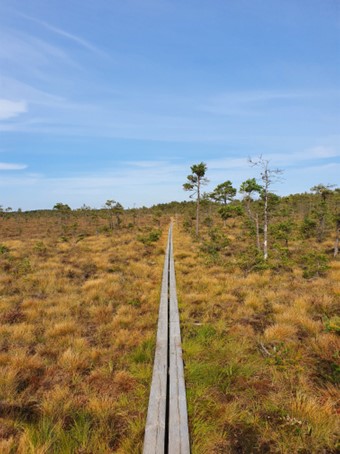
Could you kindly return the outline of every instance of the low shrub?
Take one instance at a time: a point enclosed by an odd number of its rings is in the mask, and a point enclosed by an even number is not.
[[[144,244],[151,244],[158,241],[161,236],[162,233],[161,230],[153,230],[147,235],[143,235],[145,236],[140,235],[137,239]]]
[[[328,257],[324,254],[314,251],[306,254],[301,257],[302,261],[301,266],[303,270],[303,277],[307,279],[311,279],[309,278],[324,276],[329,268],[328,261],[329,263]]]

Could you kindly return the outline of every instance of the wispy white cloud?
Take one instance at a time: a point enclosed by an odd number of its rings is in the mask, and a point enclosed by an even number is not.
[[[23,164],[9,163],[0,162],[0,170],[22,170],[27,168],[27,165]]]
[[[293,151],[285,153],[267,153],[263,155],[264,159],[269,160],[273,166],[278,165],[288,167],[300,166],[303,164],[307,165],[312,161],[318,160],[320,161],[331,158],[340,158],[340,150],[329,146],[319,145],[300,151]],[[241,158],[237,158],[222,158],[209,160],[209,167],[212,169],[240,169],[248,164],[248,157]],[[256,156],[248,156],[251,158],[256,158]]]
[[[17,116],[23,113],[27,112],[27,103],[24,101],[15,101],[7,99],[0,99],[0,120],[4,120],[12,118]]]
[[[320,159],[327,158],[340,157],[340,149],[338,150],[337,150],[333,147],[321,145],[309,149],[305,152],[312,158],[322,158]]]
[[[36,23],[53,33],[54,33],[76,43],[80,46],[98,55],[107,57],[107,54],[100,49],[95,46],[88,41],[78,36],[48,23],[44,21],[28,15],[20,13],[19,15],[24,18],[28,20]]]
[[[14,175],[3,176],[0,180],[0,187],[7,187],[9,196],[4,202],[13,206],[19,206],[25,209],[46,208],[51,207],[58,201],[62,201],[75,208],[80,206],[84,203],[94,207],[101,207],[107,199],[116,199],[126,207],[147,205],[175,200],[188,200],[188,194],[183,191],[182,186],[193,162],[186,159],[180,159],[168,160],[120,161],[102,171],[96,170],[66,177],[51,177],[41,174],[33,174],[24,172],[22,176]],[[277,184],[274,188],[280,196],[295,192],[303,192],[321,181],[328,183],[336,183],[340,163],[322,163],[306,164],[302,169],[297,165],[284,172],[284,184]],[[246,157],[238,159],[227,159],[223,162],[216,160],[207,160],[208,170],[207,175],[211,183],[203,189],[209,192],[215,185],[230,178],[236,188],[247,178],[258,177],[258,170],[248,166]]]
[[[294,89],[296,90],[248,90],[228,92],[223,92],[208,98],[200,104],[199,109],[203,111],[217,115],[237,115],[250,116],[259,115],[269,107],[275,105],[281,106],[285,102],[298,102],[309,100],[321,99],[327,97],[340,97],[340,91],[309,91]]]
[[[325,159],[334,158],[340,158],[340,150],[329,146],[319,145],[314,147],[313,147],[302,150],[288,152],[286,153],[268,153],[267,158],[275,165],[280,165],[290,167],[305,165],[313,161],[321,161]]]
[[[191,142],[220,143],[228,144],[230,156],[230,144],[247,145],[251,154],[256,147],[264,153],[271,147],[272,151],[288,149],[281,157],[285,161],[293,143],[303,136],[307,138],[307,143],[318,138],[332,127],[328,122],[321,123],[317,118],[308,118],[308,124],[305,116],[301,117],[293,110],[278,119],[264,107],[259,107],[260,115],[268,115],[265,119],[261,116],[257,118],[258,108],[249,107],[258,100],[299,99],[299,96],[314,96],[312,92],[300,94],[298,90],[284,91],[241,91],[230,95],[232,107],[240,115],[232,115],[227,122],[224,116],[200,111],[199,106],[209,103],[209,94],[200,94],[197,99],[195,94],[180,96],[179,92],[172,96],[165,91],[151,92],[147,90],[140,94],[136,92],[130,93],[129,87],[122,87],[107,95],[106,90],[111,87],[102,87],[98,97],[82,98],[77,94],[77,100],[73,99],[74,94],[67,91],[61,94],[60,85],[55,93],[49,93],[50,86],[36,84],[37,88],[9,77],[0,78],[0,83],[9,98],[26,100],[30,106],[30,115],[11,123],[0,126],[0,130],[10,133],[18,132],[64,136],[101,137],[174,142],[179,141],[187,143]],[[288,116],[295,116],[296,120],[287,126]],[[82,94],[83,88],[80,82],[79,90]],[[249,115],[253,115],[250,122]]]
[[[14,176],[7,176],[0,179],[0,186],[11,190],[9,195],[3,203],[19,206],[25,209],[51,207],[58,201],[63,201],[74,207],[80,206],[83,202],[95,207],[101,207],[106,200],[113,198],[121,203],[126,207],[135,205],[139,206],[166,201],[185,199],[187,197],[182,190],[182,186],[188,166],[168,161],[158,161],[158,166],[154,165],[155,161],[146,161],[146,167],[138,167],[126,162],[120,162],[104,171],[94,171],[66,177],[51,178],[46,175],[33,175],[26,172],[22,177]],[[15,198],[17,202],[13,203]]]
[[[127,161],[126,164],[130,166],[136,167],[144,169],[150,169],[160,167],[158,166],[163,165],[167,162],[164,161],[162,161],[144,160],[145,161],[140,160],[141,161]]]
[[[99,106],[98,106],[84,102],[75,102],[71,101],[65,97],[57,94],[42,90],[31,85],[13,78],[6,77],[0,75],[0,86],[3,92],[6,93],[8,97],[25,99],[26,104],[39,106],[39,114],[41,111],[41,116],[30,117],[27,124],[50,124],[53,111],[57,108],[64,110],[62,111],[78,110],[79,113],[84,111],[93,113],[93,109],[99,109]]]
[[[81,69],[75,58],[69,53],[67,48],[59,46],[20,30],[10,30],[5,27],[0,29],[0,39],[3,45],[0,48],[0,64],[3,66],[2,75],[9,74],[21,74],[22,78],[33,80],[40,85],[47,83],[50,87],[54,81],[57,85],[61,83],[60,75],[65,71],[70,74]]]
[[[7,96],[14,98],[14,97],[24,99],[30,103],[34,103],[48,106],[52,106],[56,104],[62,104],[65,100],[63,97],[49,93],[41,89],[37,89],[31,85],[13,78],[0,75],[0,84],[1,88],[4,93],[6,92]]]

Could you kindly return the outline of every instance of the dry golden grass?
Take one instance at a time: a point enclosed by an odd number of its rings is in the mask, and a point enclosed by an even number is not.
[[[0,225],[1,243],[10,250],[0,255],[0,380],[0,453],[141,453],[151,376],[166,230],[158,242],[148,243],[149,229],[168,226],[169,218],[155,219],[148,214],[139,217],[136,227],[132,217],[124,221],[124,226],[111,232],[107,231],[107,221],[100,214],[59,216],[54,213],[6,217]],[[272,268],[257,268],[242,221],[231,221],[226,228],[216,225],[230,240],[221,252],[203,250],[202,245],[209,240],[208,228],[202,228],[202,241],[194,240],[182,227],[182,219],[179,215],[174,237],[178,293],[181,315],[192,454],[237,453],[337,453],[339,398],[339,337],[336,333],[340,291],[340,263],[333,260],[327,274],[304,279],[302,268],[288,258],[283,266],[275,255]],[[298,257],[305,252],[306,241],[290,241],[290,253]],[[309,245],[323,252],[333,245],[329,242]]]
[[[339,336],[328,329],[328,322],[339,310],[340,265],[338,261],[332,261],[328,273],[323,277],[303,279],[302,270],[295,266],[290,269],[266,269],[256,272],[246,271],[239,267],[233,251],[244,248],[242,233],[234,234],[234,242],[227,248],[225,256],[202,253],[200,242],[196,242],[182,229],[179,221],[174,235],[177,282],[180,305],[190,428],[193,454],[230,453],[336,453],[338,448],[339,422],[337,417],[339,410]],[[294,246],[298,251],[301,247],[297,239]],[[205,229],[202,228],[202,242],[205,238]],[[324,244],[316,247],[328,247]]]
[[[0,367],[0,453],[78,453],[138,452],[141,448],[147,408],[155,339],[166,230],[159,242],[144,245],[137,237],[147,235],[152,227],[151,217],[139,218],[139,228],[125,226],[112,232],[100,231],[107,224],[105,218],[94,221],[71,217],[61,220],[52,213],[38,216],[22,215],[18,221],[14,217],[4,220],[1,226],[2,244],[10,250],[0,255]],[[75,222],[79,223],[77,229],[70,228]]]

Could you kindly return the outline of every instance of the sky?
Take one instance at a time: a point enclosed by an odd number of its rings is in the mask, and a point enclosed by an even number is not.
[[[245,179],[259,177],[259,169],[250,166],[246,159],[260,156],[269,161],[269,167],[283,169],[283,179],[272,188],[280,195],[307,191],[318,183],[340,185],[340,0],[15,0],[0,0],[0,206],[23,210],[51,208],[59,201],[75,208],[85,205],[100,208],[109,198],[118,201],[126,208],[189,199],[182,187],[193,164],[203,161],[207,164],[208,192],[223,181],[231,180],[237,189]]]

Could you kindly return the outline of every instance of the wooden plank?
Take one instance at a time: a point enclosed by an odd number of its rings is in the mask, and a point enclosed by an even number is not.
[[[169,391],[169,421],[168,454],[190,454],[190,449],[188,421],[186,395],[182,354],[179,314],[176,287],[172,237],[172,225],[170,231],[170,271],[169,292],[170,296],[169,307],[169,374],[170,378]]]
[[[169,233],[164,263],[160,302],[158,324],[154,364],[147,417],[145,432],[143,454],[159,454],[165,452],[166,416],[167,398],[167,384],[168,362],[168,284],[169,286],[168,278],[170,246],[170,233]]]

